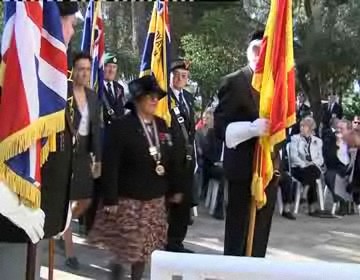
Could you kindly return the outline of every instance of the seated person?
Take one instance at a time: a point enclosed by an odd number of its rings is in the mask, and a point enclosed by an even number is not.
[[[332,193],[334,202],[340,202],[339,214],[345,214],[346,210],[346,206],[345,201],[349,195],[346,192],[346,187],[348,180],[347,178],[350,172],[349,165],[350,163],[349,148],[344,138],[350,133],[351,129],[351,122],[346,120],[338,120],[334,122],[336,125],[336,129],[335,133],[329,133],[325,135],[323,139],[324,143],[323,147],[323,151],[325,163],[327,170],[325,174],[325,180],[327,185]],[[345,186],[341,186],[341,184],[345,184]]]
[[[303,186],[309,186],[308,194],[307,196],[309,207],[309,215],[313,216],[317,216],[316,206],[315,205],[317,201],[317,181],[321,176],[321,169],[324,163],[322,152],[322,140],[314,135],[316,124],[312,117],[305,117],[300,124],[300,134],[291,137],[290,148],[290,155],[292,172],[292,176],[302,183]]]
[[[349,144],[352,148],[350,149],[351,159],[351,172],[349,177],[349,181],[350,183],[348,187],[348,191],[352,194],[353,198],[353,200],[360,210],[360,158],[360,154],[359,150],[360,146],[360,128],[356,127],[358,128],[353,129],[349,137]]]
[[[283,217],[291,220],[295,220],[296,219],[290,208],[294,201],[295,192],[294,191],[294,184],[290,174],[289,173],[288,157],[285,145],[281,151],[281,157],[280,172],[281,174],[279,182],[279,186],[281,190],[283,205],[284,203],[282,215]]]

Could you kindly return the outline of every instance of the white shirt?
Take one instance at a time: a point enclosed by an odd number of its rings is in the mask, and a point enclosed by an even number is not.
[[[343,141],[341,139],[340,145],[339,143],[339,148],[337,152],[337,156],[340,162],[341,162],[345,165],[348,165],[350,163],[350,159],[349,152],[347,144]]]
[[[180,102],[180,94],[182,92],[172,87],[171,88],[178,102]],[[183,101],[185,105],[188,112],[190,112],[190,109],[188,104],[184,96],[185,95],[181,95],[183,96]]]
[[[89,126],[90,120],[89,115],[88,104],[86,104],[83,108],[79,110],[81,114],[81,119],[79,125],[78,131],[79,135],[83,136],[87,136],[89,133]]]
[[[104,79],[104,85],[108,92],[110,91],[108,85],[109,82],[111,86],[111,90],[113,94],[114,96],[115,94],[115,90],[113,81],[105,81]]]

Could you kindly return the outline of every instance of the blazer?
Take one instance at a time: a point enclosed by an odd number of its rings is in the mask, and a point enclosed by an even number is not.
[[[165,176],[160,176],[155,173],[156,164],[149,152],[149,146],[140,121],[136,113],[132,112],[122,117],[118,122],[114,122],[109,128],[109,135],[106,139],[103,161],[103,167],[102,186],[104,193],[104,205],[116,205],[119,197],[140,200],[149,200],[164,196],[170,193],[183,193],[184,179],[182,165],[182,158],[178,158],[180,148],[178,139],[172,136],[165,123],[162,119],[156,117],[156,122],[158,130],[162,156],[162,163],[165,168],[166,172]]]
[[[225,134],[227,126],[232,122],[245,121],[251,122],[256,120],[259,115],[259,96],[251,86],[251,81],[253,73],[248,65],[240,70],[228,75],[222,79],[218,94],[219,102],[214,114],[214,126],[216,135],[222,142],[225,141]],[[252,165],[255,147],[257,138],[253,138],[240,144],[234,149],[228,149],[225,144],[224,155],[224,168],[225,174],[228,180],[246,184],[250,183],[252,179]]]
[[[102,100],[103,112],[103,118],[105,126],[105,127],[111,124],[114,120],[114,119],[118,119],[124,115],[125,114],[125,110],[124,106],[126,102],[125,93],[123,86],[118,83],[117,81],[113,81],[113,84],[115,93],[118,97],[117,99],[113,94],[109,93],[106,86],[104,86],[104,96],[108,102],[109,105],[114,112],[114,114],[112,117],[108,112],[108,108],[106,107],[104,99]]]
[[[321,139],[315,136],[311,136],[310,153],[312,161],[311,162],[307,161],[306,156],[306,147],[307,143],[304,137],[299,134],[291,137],[290,148],[290,160],[292,168],[298,167],[303,168],[313,163],[320,168],[324,165],[324,161],[322,149],[323,143]]]
[[[100,115],[101,104],[96,94],[92,89],[86,88],[86,95],[90,120],[89,121],[89,127],[88,144],[88,148],[89,152],[93,153],[96,162],[100,162],[102,153],[101,134],[101,129],[100,124],[101,120]],[[76,132],[78,130],[81,119],[81,114],[76,103],[75,98],[74,98],[72,103],[74,112],[73,127]],[[69,88],[70,97],[73,97],[72,84]]]

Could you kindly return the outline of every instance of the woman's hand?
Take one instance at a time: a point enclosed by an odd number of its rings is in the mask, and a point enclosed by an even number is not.
[[[177,193],[173,195],[169,198],[169,202],[177,204],[181,203],[181,202],[183,199],[183,194],[181,193]]]
[[[112,205],[114,206],[104,206],[104,211],[109,214],[116,214],[118,210],[118,206],[116,205]]]

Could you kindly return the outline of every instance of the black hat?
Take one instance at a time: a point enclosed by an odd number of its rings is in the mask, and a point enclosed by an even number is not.
[[[131,109],[133,108],[135,99],[139,98],[137,97],[145,96],[150,94],[157,93],[160,99],[166,96],[166,92],[161,89],[156,80],[154,76],[150,75],[147,75],[140,78],[131,81],[128,85],[129,90],[130,94],[130,98],[129,100],[125,105],[126,108]]]
[[[78,3],[73,1],[56,1],[57,4],[60,12],[60,15],[63,16],[73,15],[77,13],[79,9]]]
[[[177,69],[189,70],[190,66],[190,61],[180,58],[175,60],[171,63],[171,65],[170,70],[173,71]]]
[[[256,40],[262,40],[264,35],[264,30],[258,30],[254,31],[251,35],[250,33],[249,39],[250,37],[250,42]]]

